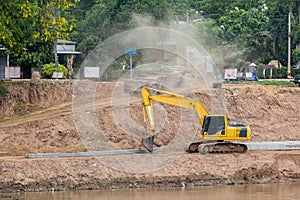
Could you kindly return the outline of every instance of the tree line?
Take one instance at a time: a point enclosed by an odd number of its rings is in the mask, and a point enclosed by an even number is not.
[[[300,42],[300,0],[232,0],[228,1],[220,0],[104,0],[30,0],[23,1],[15,0],[10,1],[0,0],[0,45],[7,48],[11,58],[11,65],[21,66],[26,69],[37,68],[54,61],[53,48],[53,42],[59,39],[65,39],[77,42],[77,48],[82,54],[75,64],[79,66],[82,61],[95,46],[113,35],[123,31],[131,29],[138,26],[132,16],[136,15],[149,19],[148,25],[157,26],[168,26],[171,21],[191,21],[191,28],[195,33],[193,37],[214,55],[222,58],[222,65],[228,65],[236,67],[243,65],[247,61],[258,63],[267,63],[271,60],[278,60],[287,67],[288,57],[288,14],[291,13],[292,65],[296,65],[300,59],[300,54],[296,47]]]

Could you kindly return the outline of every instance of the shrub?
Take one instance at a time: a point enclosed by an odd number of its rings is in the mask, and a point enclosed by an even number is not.
[[[295,68],[293,69],[292,70],[292,76],[300,76],[300,69]]]
[[[265,71],[265,75],[267,79],[270,78],[287,78],[287,69],[285,68],[276,68],[272,69],[272,77],[270,77],[270,73],[271,69],[266,69]],[[261,69],[261,74],[263,71],[263,69]]]
[[[3,83],[0,83],[0,96],[8,96],[9,92],[7,88],[7,85]]]
[[[279,78],[287,78],[287,68],[283,67],[278,69],[278,74],[282,76]]]
[[[45,64],[42,69],[41,72],[41,76],[44,78],[52,78],[53,72],[57,71],[56,70],[55,65],[54,63],[48,63],[50,64]],[[58,64],[58,72],[63,72],[63,78],[66,78],[68,71],[66,67],[60,64]]]

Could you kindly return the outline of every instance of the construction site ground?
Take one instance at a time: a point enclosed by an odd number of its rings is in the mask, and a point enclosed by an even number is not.
[[[89,112],[84,104],[74,108],[74,82],[70,81],[33,83],[26,81],[8,85],[8,95],[0,97],[0,192],[37,191],[112,188],[122,188],[190,186],[224,184],[273,183],[300,180],[300,151],[249,151],[243,154],[223,154],[209,155],[189,154],[180,149],[172,148],[165,152],[141,155],[115,155],[100,157],[37,158],[33,159],[24,158],[26,154],[35,153],[83,152],[89,150],[106,150],[96,145],[87,147],[75,124],[74,113],[79,112]],[[227,83],[222,85],[224,98],[225,112],[231,122],[242,122],[250,125],[252,132],[252,141],[300,141],[300,88],[288,86],[265,86],[252,82],[235,84]],[[129,134],[121,128],[123,122],[116,121],[117,116],[113,114],[115,98],[112,94],[117,83],[107,82],[98,82],[95,94],[95,116],[102,127],[101,131],[117,149],[136,149],[141,148],[141,139],[138,134]],[[165,120],[163,124],[158,124],[159,134],[155,145],[161,148],[168,147],[182,128],[178,125],[182,119],[177,118],[184,112],[180,108],[166,105],[158,107]],[[131,95],[129,103],[120,103],[115,107],[127,106],[131,117],[138,125],[143,126],[143,116],[141,108],[141,98],[137,95]],[[195,97],[202,102],[208,110],[214,110],[215,101],[211,99],[210,92],[205,90],[194,91]],[[148,166],[154,166],[149,170],[145,170],[142,164],[138,166],[134,163],[140,163],[141,159]],[[122,168],[124,161],[133,168]],[[199,136],[197,132],[193,139],[197,140]]]

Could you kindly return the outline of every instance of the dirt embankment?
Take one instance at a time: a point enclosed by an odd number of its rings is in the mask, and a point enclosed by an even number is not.
[[[237,87],[230,85],[229,87],[233,90],[236,95],[228,98],[228,117],[233,120],[238,120],[240,119],[245,120],[246,123],[251,125],[252,131],[252,141],[270,141],[299,140],[300,121],[300,88],[294,87],[263,86],[260,85],[244,86]]]
[[[151,172],[143,173],[131,173],[115,170],[93,157],[39,159],[27,160],[19,157],[17,158],[10,157],[0,160],[0,187],[2,192],[29,191],[45,191],[83,189],[139,188],[148,187],[174,187],[197,186],[220,184],[247,184],[288,182],[295,181],[300,179],[300,154],[296,152],[249,152],[245,154],[200,156],[199,154],[183,154],[173,163],[164,167]],[[121,155],[127,159],[132,159],[131,155]],[[119,155],[114,158],[118,159]],[[153,154],[152,156],[158,156]]]
[[[3,87],[6,88],[8,94],[0,96],[0,119],[14,116],[16,114],[26,114],[34,110],[51,106],[51,105],[60,104],[66,101],[70,101],[73,91],[72,82],[40,82],[36,83],[25,81],[19,81],[17,82],[3,84]]]
[[[124,106],[122,97],[118,98],[112,95],[116,84],[112,83],[99,83],[96,88],[96,96],[95,113],[91,113],[84,105],[77,107],[72,107],[73,83],[42,83],[36,84],[27,82],[20,84],[14,84],[9,87],[9,96],[1,97],[0,144],[0,185],[1,191],[12,191],[23,190],[30,191],[72,189],[86,189],[124,187],[173,186],[248,183],[264,183],[300,179],[300,152],[296,151],[282,152],[248,152],[244,154],[201,156],[197,154],[185,154],[181,152],[166,152],[170,156],[179,154],[173,161],[165,164],[152,171],[140,173],[128,172],[113,168],[104,160],[118,161],[122,159],[136,161],[134,156],[127,155],[98,159],[90,157],[84,158],[26,159],[22,157],[27,153],[56,152],[73,152],[84,151],[88,148],[82,143],[81,131],[75,127],[74,112],[80,112],[95,116],[101,126],[103,135],[119,149],[139,148],[140,138],[138,134],[134,134],[125,131],[124,125],[114,108],[125,113],[121,110],[126,107],[133,122],[139,126],[143,127],[143,118],[140,99],[133,96]],[[252,141],[270,141],[299,140],[300,120],[299,108],[300,96],[300,88],[292,87],[263,86],[255,84],[248,85],[238,84],[225,84],[220,104],[216,105],[217,101],[213,100],[208,91],[197,91],[196,96],[210,111],[221,104],[226,107],[225,111],[230,121],[239,121],[250,125],[252,130]],[[157,105],[157,115],[163,116],[158,125],[159,136],[156,145],[161,146],[167,146],[182,129],[181,123],[186,120],[179,116],[184,116],[183,111],[177,107]],[[153,161],[157,155],[151,154],[148,159]],[[20,110],[16,109],[15,105],[20,105]],[[112,104],[115,97],[118,103]]]

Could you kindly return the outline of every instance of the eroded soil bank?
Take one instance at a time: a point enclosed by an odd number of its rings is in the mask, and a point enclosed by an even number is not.
[[[156,170],[152,172],[140,173],[131,173],[114,170],[101,161],[101,158],[96,159],[92,157],[84,158],[66,158],[44,159],[34,159],[30,160],[18,157],[1,158],[0,163],[0,187],[2,192],[33,191],[40,191],[92,189],[131,188],[156,187],[176,187],[195,186],[219,184],[247,184],[289,182],[300,179],[300,152],[249,152],[245,154],[235,155],[217,155],[201,156],[197,154],[185,154],[180,156],[175,162]],[[122,155],[128,158],[131,155]],[[119,160],[119,155],[114,157]]]
[[[96,102],[93,110],[83,104],[75,107],[72,101],[79,95],[73,91],[74,82],[50,83],[29,83],[13,84],[9,86],[9,95],[1,97],[0,144],[0,184],[1,192],[31,191],[79,189],[117,188],[122,187],[162,187],[222,184],[264,183],[291,181],[300,178],[300,151],[250,151],[244,154],[207,155],[187,154],[181,149],[171,149],[163,153],[140,155],[128,155],[93,157],[26,159],[24,155],[30,153],[65,152],[75,152],[91,150],[106,150],[99,139],[104,138],[112,144],[115,149],[131,149],[140,147],[140,130],[143,130],[143,119],[140,96],[130,96],[126,102],[121,95],[114,95],[116,83],[97,83],[94,97]],[[252,141],[287,141],[300,139],[300,88],[293,87],[264,86],[252,83],[250,84],[223,84],[222,99],[213,100],[213,94],[209,91],[196,91],[194,97],[203,103],[208,110],[215,114],[217,105],[222,105],[230,121],[239,121],[250,125],[252,132]],[[157,105],[156,113],[159,133],[156,145],[160,147],[169,147],[175,139],[176,145],[182,145],[180,133],[184,140],[185,135],[180,132],[194,131],[192,139],[198,139],[198,124],[193,122],[195,114],[189,111],[166,105]],[[87,128],[78,129],[78,124],[88,122],[79,122],[74,119],[74,113],[80,113],[80,116],[93,116],[102,127],[96,134],[96,139],[93,143],[94,134]],[[182,121],[188,121],[187,128],[183,131]],[[192,116],[185,120],[185,115]],[[88,95],[82,99],[90,99]],[[128,122],[129,117],[132,121]]]

